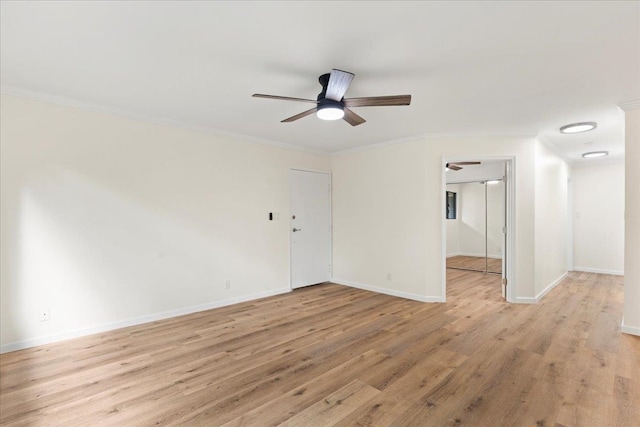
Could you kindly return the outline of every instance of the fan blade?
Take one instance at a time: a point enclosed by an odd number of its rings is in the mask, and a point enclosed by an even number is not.
[[[252,97],[271,99],[286,100],[292,101],[305,102],[317,104],[319,102],[316,100],[306,99],[290,97],[261,94],[253,94]]]
[[[340,102],[344,96],[353,78],[354,78],[354,74],[336,69],[332,69],[326,91],[325,98],[328,99]]]
[[[452,164],[448,164],[447,167],[452,170],[457,171],[463,169],[462,167],[456,166]]]
[[[452,162],[449,164],[460,165],[477,165],[482,163],[479,161],[468,161],[466,162]]]
[[[351,110],[347,108],[344,108],[344,115],[343,120],[347,121],[350,125],[355,126],[359,125],[366,122],[366,120]]]
[[[410,105],[411,99],[411,95],[396,95],[394,96],[385,96],[369,97],[355,98],[345,99],[344,102],[345,106],[350,107],[379,106],[391,106]]]
[[[317,111],[317,107],[315,107],[311,109],[295,115],[285,119],[281,121],[282,123],[287,122],[292,122],[301,118],[305,117],[314,113]]]

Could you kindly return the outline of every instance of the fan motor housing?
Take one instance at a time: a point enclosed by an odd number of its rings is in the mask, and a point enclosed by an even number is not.
[[[318,110],[326,108],[329,108],[344,109],[344,106],[342,102],[340,102],[324,98],[323,99],[319,99]]]
[[[327,89],[330,77],[329,73],[325,74],[324,74],[319,77],[319,83],[321,84],[322,88],[322,92],[318,94],[317,99],[319,101],[321,101],[325,99]]]

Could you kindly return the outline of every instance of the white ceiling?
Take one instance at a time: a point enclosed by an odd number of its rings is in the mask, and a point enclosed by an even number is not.
[[[570,161],[584,162],[579,153],[601,149],[611,150],[613,160],[623,157],[623,117],[616,105],[640,99],[640,1],[574,2],[236,2],[1,2],[1,82],[3,92],[38,97],[139,118],[266,139],[318,151],[331,152],[422,135],[494,135],[543,136]],[[308,104],[252,98],[254,92],[314,99],[321,89],[316,77],[334,67],[356,74],[346,97],[412,94],[411,106],[353,108],[368,121],[355,128],[342,121],[325,123],[312,116],[284,125],[280,120],[309,108]],[[559,126],[578,121],[598,121],[597,130],[579,135],[559,135]]]

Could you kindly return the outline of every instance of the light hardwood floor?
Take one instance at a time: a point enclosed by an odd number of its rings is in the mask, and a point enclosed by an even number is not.
[[[640,337],[620,334],[622,277],[573,272],[537,305],[516,305],[502,302],[498,276],[449,270],[447,304],[421,303],[331,284],[313,286],[275,297],[2,355],[0,359],[0,425],[118,426],[189,425],[218,426],[365,426],[640,426]]]

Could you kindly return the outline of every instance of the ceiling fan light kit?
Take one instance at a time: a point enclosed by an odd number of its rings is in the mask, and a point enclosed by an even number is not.
[[[354,127],[367,121],[348,107],[381,106],[391,106],[410,105],[412,95],[402,95],[367,97],[345,99],[344,96],[355,74],[333,68],[331,73],[324,74],[319,77],[319,82],[322,87],[322,92],[317,96],[317,100],[261,94],[252,94],[253,97],[303,102],[317,104],[315,107],[280,121],[286,123],[291,122],[315,113],[317,117],[323,120],[337,120],[342,119]]]
[[[563,126],[559,129],[560,133],[569,134],[580,133],[589,131],[593,130],[598,127],[596,122],[582,122],[570,124]]]
[[[316,115],[319,119],[326,120],[338,120],[344,118],[344,106],[338,102],[330,100],[325,100],[318,104]]]

